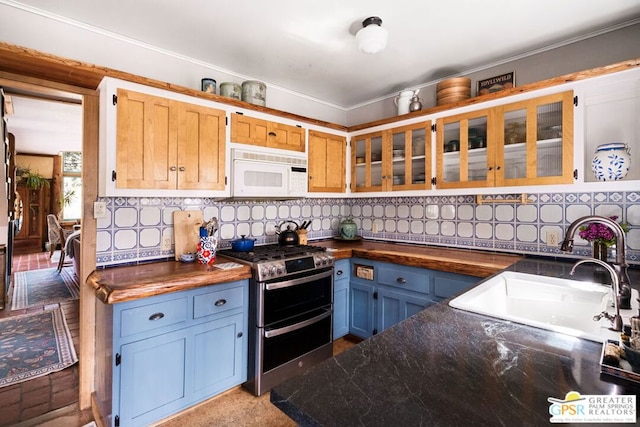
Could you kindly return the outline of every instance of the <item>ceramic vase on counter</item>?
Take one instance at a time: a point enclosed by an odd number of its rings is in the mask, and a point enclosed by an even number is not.
[[[595,155],[592,161],[592,171],[595,177],[600,181],[606,181],[621,180],[625,178],[630,168],[631,162],[630,149],[627,144],[619,142],[602,144],[597,147]]]
[[[340,234],[342,238],[347,239],[354,239],[356,236],[357,226],[350,216],[342,222],[340,228]]]
[[[200,238],[197,249],[197,258],[200,263],[206,265],[212,265],[215,261],[215,259],[218,241],[214,236],[204,236]]]

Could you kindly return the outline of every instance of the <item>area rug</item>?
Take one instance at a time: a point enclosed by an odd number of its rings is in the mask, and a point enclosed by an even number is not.
[[[14,274],[14,281],[12,303],[11,310],[23,309],[35,306],[51,304],[79,298],[79,287],[73,271],[66,271],[69,269],[63,269],[59,274],[56,268],[46,269],[18,272]]]
[[[77,362],[77,357],[66,321],[60,308],[10,317],[0,319],[0,388],[59,371]]]

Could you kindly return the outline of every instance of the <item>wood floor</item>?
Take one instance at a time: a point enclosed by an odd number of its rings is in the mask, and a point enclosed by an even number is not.
[[[78,411],[78,363],[66,369],[22,383],[0,388],[0,426],[28,427],[32,426],[49,427],[80,427],[93,420],[91,411]],[[164,427],[200,427],[211,426],[278,427],[295,426],[295,423],[269,402],[269,392],[260,397],[256,397],[241,387],[237,387],[157,425]],[[20,255],[14,258],[13,273],[44,268],[55,268],[58,263],[50,261],[48,252],[35,254]],[[77,300],[60,304],[63,310],[77,351],[79,330],[79,304]],[[21,310],[11,311],[9,298],[5,310],[0,310],[0,318],[20,314],[42,310],[43,306]],[[354,341],[344,338],[334,342],[334,355],[356,345]]]
[[[40,417],[65,409],[77,412],[78,400],[78,363],[61,371],[10,386],[0,388],[0,426],[17,426],[42,425]],[[13,273],[25,271],[57,267],[56,258],[50,259],[48,252],[20,255],[14,258]],[[77,300],[59,304],[63,311],[77,352],[79,348],[78,340],[79,334],[79,304]],[[11,297],[14,289],[10,288],[5,309],[0,310],[0,318],[8,317],[44,310],[43,306],[11,311]],[[92,420],[91,413],[78,413],[78,425],[83,425]]]

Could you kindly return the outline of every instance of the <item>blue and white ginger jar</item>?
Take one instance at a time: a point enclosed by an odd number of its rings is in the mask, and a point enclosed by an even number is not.
[[[630,148],[626,143],[617,142],[599,145],[596,149],[596,153],[592,161],[592,170],[595,177],[601,181],[610,181],[624,179],[630,168],[631,163]]]

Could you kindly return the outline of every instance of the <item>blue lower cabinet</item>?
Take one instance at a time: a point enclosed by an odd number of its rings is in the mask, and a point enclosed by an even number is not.
[[[350,288],[349,315],[350,318],[349,325],[349,333],[361,338],[368,338],[373,334],[374,316],[375,305],[374,304],[374,286],[351,279]]]
[[[145,426],[162,419],[246,381],[247,369],[248,280],[205,287],[177,293],[147,298],[115,305],[113,311],[113,349],[114,353],[113,384],[112,426]]]
[[[333,339],[335,340],[348,334],[349,332],[349,293],[350,271],[350,263],[349,259],[335,261],[334,276],[334,299],[333,306],[334,310],[333,315]]]
[[[481,278],[434,270],[356,258],[351,259],[353,267],[350,285],[349,333],[364,339],[384,330],[430,306],[440,301],[463,291],[478,283]],[[358,277],[358,266],[365,267],[363,276]]]
[[[421,311],[430,305],[436,303],[429,299],[426,295],[410,293],[396,290],[389,287],[380,286],[377,291],[376,308],[377,319],[376,326],[376,331],[380,332]]]

